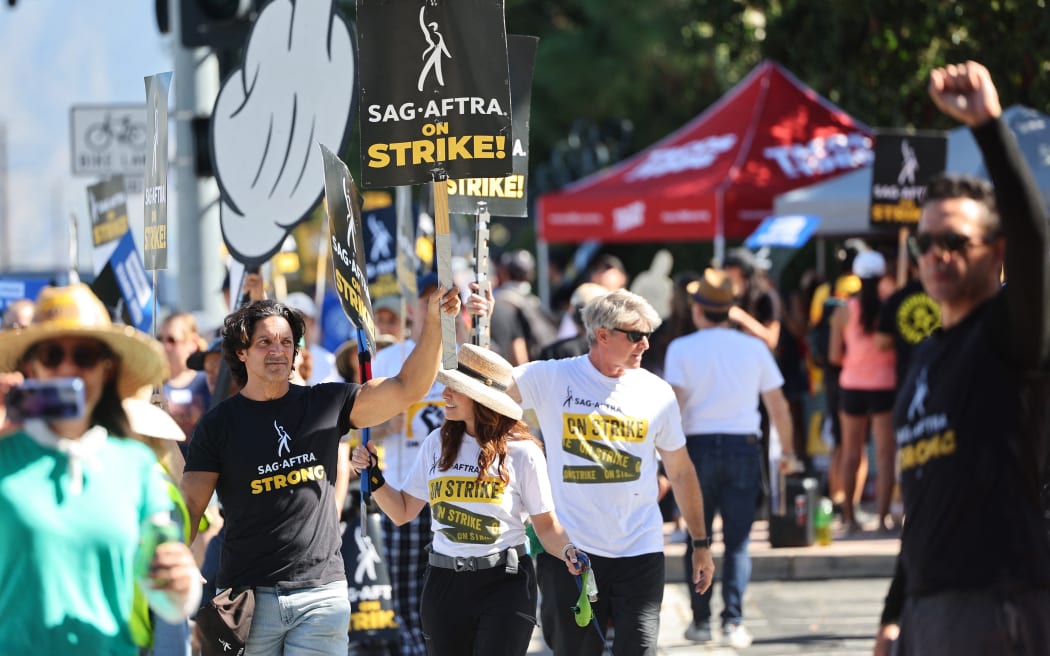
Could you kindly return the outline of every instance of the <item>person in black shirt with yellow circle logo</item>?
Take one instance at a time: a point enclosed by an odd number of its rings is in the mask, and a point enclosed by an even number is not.
[[[1046,217],[1039,191],[1001,114],[998,93],[985,67],[973,61],[932,70],[929,93],[940,110],[971,127],[996,190],[980,179],[966,176],[941,176],[930,183],[915,240],[923,286],[940,307],[942,326],[916,348],[908,373],[899,388],[894,414],[901,483],[906,518],[896,572],[881,622],[875,654],[888,654],[895,635],[899,654],[1045,654],[1050,641],[1050,546],[1039,507],[1039,459],[1046,428],[1036,416],[1047,404],[1046,397],[1033,403],[1033,393],[1043,389],[1050,342],[1047,297],[1050,287]],[[1005,264],[1007,286],[1000,285],[1000,272]]]

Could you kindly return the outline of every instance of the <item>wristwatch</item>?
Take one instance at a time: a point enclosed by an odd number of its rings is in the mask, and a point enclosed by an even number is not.
[[[692,546],[694,549],[701,548],[710,548],[712,544],[712,539],[710,535],[703,538],[695,539],[692,540]]]

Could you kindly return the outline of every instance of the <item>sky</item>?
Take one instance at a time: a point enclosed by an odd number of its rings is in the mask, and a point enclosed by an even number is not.
[[[1,251],[10,255],[10,261],[0,263],[0,270],[36,270],[65,269],[68,265],[69,216],[73,212],[79,220],[79,269],[91,271],[91,246],[86,189],[98,179],[72,176],[70,152],[70,108],[76,104],[145,103],[144,76],[171,70],[173,37],[158,34],[153,3],[142,0],[19,0],[13,9],[0,4],[0,122],[6,127],[7,175],[6,226],[6,233],[12,236],[10,247]],[[141,249],[142,194],[128,196],[129,221]]]

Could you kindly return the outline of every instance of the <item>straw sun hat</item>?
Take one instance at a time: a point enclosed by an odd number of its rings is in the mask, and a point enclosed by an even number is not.
[[[462,344],[458,354],[458,368],[440,370],[437,375],[438,382],[505,416],[518,420],[522,417],[522,408],[505,392],[512,382],[512,367],[506,360],[489,350],[470,344]]]
[[[169,375],[169,369],[161,345],[144,333],[130,326],[119,326],[112,323],[105,307],[88,286],[79,283],[65,287],[47,287],[41,291],[35,306],[34,323],[25,328],[0,333],[0,371],[15,371],[31,346],[44,340],[62,337],[83,337],[96,339],[104,343],[120,360],[116,382],[119,395],[123,398],[132,396],[140,387],[162,383]]]

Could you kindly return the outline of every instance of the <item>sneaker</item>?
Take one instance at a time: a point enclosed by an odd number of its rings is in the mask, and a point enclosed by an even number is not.
[[[749,647],[752,643],[753,639],[751,635],[742,624],[728,624],[723,627],[723,634],[725,643],[731,647],[740,649]]]
[[[684,634],[684,638],[689,641],[703,643],[709,643],[713,641],[711,626],[709,621],[705,621],[700,624],[691,624]]]

